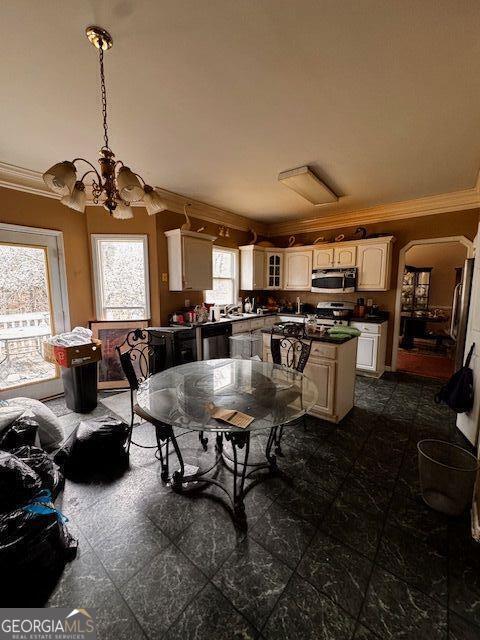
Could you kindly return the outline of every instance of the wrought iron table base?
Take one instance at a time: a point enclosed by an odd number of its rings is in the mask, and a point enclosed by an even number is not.
[[[156,424],[156,434],[159,454],[158,455],[162,468],[161,475],[162,481],[169,484],[173,490],[180,493],[186,490],[200,491],[209,485],[216,485],[225,492],[231,501],[234,519],[240,524],[244,525],[246,521],[244,499],[248,492],[260,482],[273,475],[280,474],[276,456],[272,451],[274,444],[276,452],[279,448],[283,427],[275,427],[271,429],[267,441],[265,453],[266,461],[259,463],[248,463],[250,448],[250,438],[251,432],[217,432],[215,448],[216,452],[215,461],[206,469],[201,470],[191,475],[185,475],[185,465],[182,454],[172,427]],[[216,479],[215,475],[221,467],[226,468],[233,476],[233,492],[229,491],[224,484]],[[172,452],[176,454],[180,467],[170,475],[169,466],[169,458]],[[232,456],[224,451],[224,439],[230,443],[232,448]],[[269,471],[257,477],[252,477],[261,470]],[[240,450],[244,451],[243,460],[238,459]],[[253,481],[245,488],[245,483],[249,479]],[[174,451],[169,451],[171,442]],[[214,476],[208,476],[214,470]]]

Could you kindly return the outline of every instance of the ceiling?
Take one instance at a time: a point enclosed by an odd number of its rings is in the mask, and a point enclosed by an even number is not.
[[[110,142],[115,153],[152,184],[264,222],[313,217],[473,187],[480,164],[480,3],[476,0],[270,0],[41,0],[17,0],[3,3],[0,27],[3,79],[0,98],[2,121],[0,160],[41,172],[58,160],[83,156],[93,161],[101,144],[97,55],[84,36],[84,28],[93,23],[111,30],[115,47],[105,55],[109,102]],[[277,173],[308,163],[341,198],[339,202],[318,209],[277,182]]]

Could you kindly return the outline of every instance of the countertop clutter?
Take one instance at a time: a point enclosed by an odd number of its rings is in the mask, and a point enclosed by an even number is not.
[[[318,342],[322,342],[334,344],[342,344],[351,340],[357,336],[347,336],[337,337],[330,335],[326,334],[322,335],[318,334],[306,334],[305,337],[314,341]],[[267,328],[261,329],[262,333],[268,333],[268,334],[272,332],[281,336],[282,334],[281,326],[275,327],[275,325],[271,328]]]

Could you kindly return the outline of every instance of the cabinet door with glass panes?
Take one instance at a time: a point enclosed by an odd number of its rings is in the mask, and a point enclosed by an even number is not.
[[[281,252],[266,252],[265,256],[266,264],[265,275],[266,273],[265,282],[266,289],[281,289],[283,284],[282,279],[282,268],[283,266],[282,261],[283,257]]]

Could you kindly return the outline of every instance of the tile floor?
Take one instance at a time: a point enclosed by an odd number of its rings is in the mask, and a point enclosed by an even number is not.
[[[174,494],[159,481],[159,465],[150,449],[132,448],[129,472],[113,483],[80,485],[69,482],[58,502],[80,540],[78,558],[68,565],[47,601],[50,606],[96,607],[101,638],[204,640],[261,638],[265,640],[354,639],[471,640],[480,638],[480,547],[469,539],[468,518],[449,519],[427,508],[419,498],[416,449],[417,439],[432,436],[464,442],[454,428],[454,414],[432,402],[438,383],[391,375],[376,381],[358,377],[355,408],[339,427],[309,418],[307,430],[286,430],[283,464],[294,480],[290,485],[277,478],[257,486],[247,497],[248,532],[237,531],[220,503],[201,494],[196,499]],[[188,434],[182,439],[187,461],[206,460],[211,454],[201,452],[196,434]],[[61,400],[50,403],[66,427],[72,429],[82,416],[68,412]],[[151,428],[144,424],[134,431],[137,441],[153,443]],[[261,457],[264,441],[258,437],[252,454]],[[105,411],[100,404],[95,413]]]

